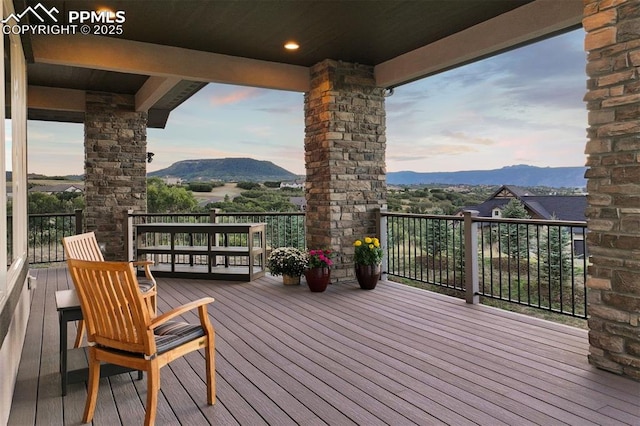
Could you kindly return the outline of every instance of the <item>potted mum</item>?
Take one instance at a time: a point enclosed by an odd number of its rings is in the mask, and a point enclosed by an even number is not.
[[[306,254],[302,251],[294,247],[280,247],[273,250],[267,259],[267,265],[272,275],[276,276],[283,275],[283,283],[286,285],[291,285],[300,284],[300,278],[307,266],[308,260]]]
[[[354,260],[356,277],[361,288],[369,290],[375,288],[381,274],[381,263],[383,255],[383,250],[377,237],[367,237],[361,239],[357,239],[354,243]]]
[[[308,266],[304,273],[310,291],[315,292],[321,292],[325,291],[330,279],[330,269],[333,264],[332,258],[334,253],[330,250],[314,249],[308,251]]]

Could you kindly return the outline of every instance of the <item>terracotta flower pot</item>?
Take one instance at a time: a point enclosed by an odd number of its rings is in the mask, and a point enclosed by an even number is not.
[[[305,270],[304,274],[309,287],[310,291],[315,292],[321,292],[325,291],[330,280],[330,269],[326,267],[319,267]]]
[[[375,288],[380,277],[381,273],[381,265],[364,265],[356,264],[355,269],[356,277],[361,288],[366,290],[370,290]]]

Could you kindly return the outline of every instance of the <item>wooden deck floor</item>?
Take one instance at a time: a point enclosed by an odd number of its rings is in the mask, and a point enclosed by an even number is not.
[[[196,352],[162,369],[157,425],[321,425],[403,425],[414,424],[555,425],[559,424],[640,425],[640,383],[593,368],[587,362],[588,343],[585,331],[486,307],[466,305],[463,301],[385,281],[372,291],[363,291],[350,284],[331,285],[325,293],[311,293],[305,286],[283,287],[278,278],[266,277],[248,284],[198,280],[164,279],[159,280],[159,305],[160,311],[207,294],[217,299],[210,312],[217,334],[217,404],[206,406],[203,356]],[[58,325],[53,292],[73,287],[64,267],[33,270],[38,277],[9,425],[79,425],[86,395],[85,384],[70,384],[67,396],[61,397],[58,363]],[[142,424],[147,382],[137,380],[133,373],[102,379],[94,423],[98,425]]]

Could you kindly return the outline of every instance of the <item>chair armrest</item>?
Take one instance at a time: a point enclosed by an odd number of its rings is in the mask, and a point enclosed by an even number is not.
[[[142,260],[140,261],[132,261],[133,266],[142,266],[146,267],[154,265],[156,263],[153,261],[146,260]]]
[[[184,313],[199,307],[205,307],[204,310],[200,308],[199,313],[206,312],[206,305],[210,303],[214,302],[214,298],[209,297],[205,297],[188,303],[181,306],[175,308],[170,311],[163,314],[153,319],[150,324],[150,328],[153,329],[158,326]]]
[[[140,266],[144,267],[144,271],[146,278],[156,284],[156,281],[151,272],[150,267],[151,266],[155,264],[155,262],[153,261],[146,260],[143,260],[139,261],[133,261],[131,262],[134,267],[140,267]]]

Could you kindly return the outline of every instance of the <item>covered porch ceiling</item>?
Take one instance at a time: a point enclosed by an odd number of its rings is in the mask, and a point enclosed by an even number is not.
[[[59,10],[60,24],[66,24],[69,11],[91,11],[106,7],[113,11],[125,11],[121,35],[52,35],[22,34],[28,61],[28,119],[68,122],[83,122],[86,90],[135,95],[137,111],[149,111],[149,127],[163,128],[171,111],[207,84],[213,82],[303,92],[309,89],[309,67],[327,58],[374,66],[376,82],[381,87],[390,88],[581,26],[583,0],[456,0],[330,1],[212,1],[178,0],[141,1],[78,0],[60,1],[14,0],[15,13],[38,5]],[[282,45],[293,39],[301,45],[297,51],[286,51]]]

